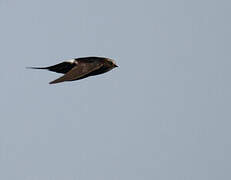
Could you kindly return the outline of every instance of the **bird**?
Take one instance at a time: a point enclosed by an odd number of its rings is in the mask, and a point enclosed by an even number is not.
[[[81,58],[76,58],[69,60],[64,61],[58,64],[46,67],[28,67],[26,68],[33,69],[43,69],[55,72],[64,74],[64,75],[48,83],[50,84],[54,84],[63,82],[68,81],[73,81],[82,79],[86,78],[90,76],[93,76],[105,73],[117,67],[118,67],[113,59],[108,58],[104,57],[79,57]]]

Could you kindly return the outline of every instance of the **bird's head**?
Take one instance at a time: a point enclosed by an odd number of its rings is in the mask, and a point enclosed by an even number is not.
[[[117,66],[115,60],[108,58],[107,58],[109,65],[113,68],[119,67],[118,66],[118,64]]]

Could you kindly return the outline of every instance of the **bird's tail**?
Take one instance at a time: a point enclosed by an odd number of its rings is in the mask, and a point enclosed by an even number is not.
[[[48,67],[26,67],[26,69],[48,69]]]

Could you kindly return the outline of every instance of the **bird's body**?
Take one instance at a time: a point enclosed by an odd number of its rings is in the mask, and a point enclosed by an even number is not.
[[[112,59],[101,57],[82,57],[84,58],[71,59],[73,60],[65,61],[63,62],[52,66],[46,67],[31,67],[29,68],[36,69],[47,69],[47,70],[55,72],[64,74],[64,75],[57,79],[49,83],[52,84],[58,83],[66,81],[72,81],[86,78],[87,77],[102,74],[107,72],[111,70],[116,67],[118,67]]]

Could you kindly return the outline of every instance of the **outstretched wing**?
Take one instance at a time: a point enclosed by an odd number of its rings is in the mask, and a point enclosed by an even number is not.
[[[103,63],[99,62],[92,62],[90,63],[80,62],[68,72],[64,75],[57,79],[49,83],[51,84],[60,83],[60,82],[76,80],[98,69],[103,66]]]
[[[30,67],[28,68],[35,69],[47,69],[47,70],[59,73],[63,73],[64,74],[68,72],[76,65],[74,61],[66,61],[52,66],[46,67]]]

